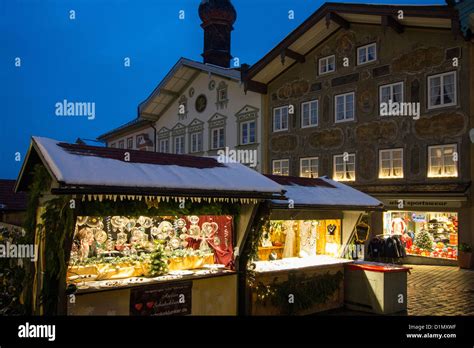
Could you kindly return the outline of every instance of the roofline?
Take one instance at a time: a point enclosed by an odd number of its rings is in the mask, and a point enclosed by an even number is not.
[[[25,157],[20,171],[14,187],[14,191],[15,193],[19,192],[20,185],[23,178],[24,172],[28,162],[31,155],[32,150],[34,150],[38,156],[40,158],[41,162],[47,170],[49,174],[54,180],[58,181],[52,170],[49,166],[43,155],[37,145],[34,137],[31,137],[31,141],[26,155]]]
[[[346,210],[355,211],[364,210],[381,211],[385,210],[383,203],[376,206],[372,205],[364,205],[360,206],[350,205],[343,205],[337,204],[339,205],[315,204],[294,204],[294,208],[288,208],[288,203],[277,203],[271,202],[270,206],[272,209],[285,210],[305,209],[306,210]]]
[[[96,139],[101,140],[106,140],[113,136],[118,135],[122,133],[128,133],[126,132],[136,128],[137,130],[143,127],[149,126],[153,123],[152,121],[139,118],[135,118],[135,119],[124,124],[112,130],[97,137]],[[128,124],[129,123],[134,122],[132,121],[136,121],[136,123]]]
[[[291,45],[302,35],[318,22],[323,19],[328,13],[333,12],[360,14],[389,15],[395,14],[400,10],[404,11],[404,16],[433,17],[444,18],[457,18],[457,10],[445,5],[378,5],[355,3],[338,3],[326,2],[315,12],[311,15],[301,24],[289,34],[264,56],[252,66],[245,74],[245,81],[249,81],[263,69],[266,65],[279,56],[281,51],[287,48]]]
[[[62,185],[61,187],[51,189],[51,193],[60,195],[63,194],[88,194],[95,195],[99,194],[118,195],[132,195],[155,196],[186,197],[232,198],[244,198],[267,199],[275,200],[276,199],[286,200],[287,199],[284,195],[285,191],[280,192],[279,196],[277,192],[271,193],[272,192],[267,193],[252,191],[238,191],[202,189],[161,188],[133,187],[110,186],[96,185],[98,186],[88,185],[82,186]]]
[[[240,73],[238,79],[230,74],[225,73],[226,70],[231,71],[235,71],[235,69],[230,68],[226,68],[220,67],[216,65],[211,65],[203,63],[198,62],[187,58],[181,57],[173,66],[155,88],[152,92],[146,99],[139,103],[138,108],[138,117],[139,119],[144,104],[145,104],[153,97],[158,94],[163,85],[167,83],[173,76],[180,67],[185,66],[192,68],[201,72],[207,72],[212,73],[216,75],[228,78],[238,81],[240,81]],[[203,66],[207,67],[207,70],[203,69]]]

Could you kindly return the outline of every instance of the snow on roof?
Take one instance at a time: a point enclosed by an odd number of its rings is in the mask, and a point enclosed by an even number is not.
[[[349,186],[325,177],[315,178],[304,178],[287,176],[265,175],[269,178],[282,185],[286,191],[285,196],[290,200],[294,200],[294,206],[305,205],[329,207],[333,206],[342,207],[347,207],[348,209],[368,207],[383,207],[383,203],[376,199],[368,195]],[[288,205],[290,201],[273,200],[272,203],[278,205]]]
[[[219,163],[216,158],[166,154],[160,153],[119,149],[115,149],[63,143],[53,139],[38,137],[33,137],[33,144],[56,179],[62,186],[90,186],[136,188],[146,188],[170,190],[174,189],[186,192],[186,190],[202,190],[247,193],[248,192],[264,194],[282,194],[283,187],[255,171],[239,163]],[[126,151],[130,153],[130,161],[124,161]]]

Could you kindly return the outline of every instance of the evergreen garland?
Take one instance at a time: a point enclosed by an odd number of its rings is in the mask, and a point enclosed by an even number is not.
[[[300,311],[310,308],[314,305],[324,303],[339,289],[343,278],[343,273],[339,271],[333,275],[328,272],[325,274],[308,277],[303,273],[300,275],[294,272],[290,272],[286,281],[282,282],[278,282],[278,278],[275,278],[271,284],[265,284],[259,282],[253,286],[257,296],[256,303],[265,306],[270,302],[270,304],[280,309],[282,314],[286,315],[296,314]],[[293,302],[289,300],[292,294]]]
[[[27,244],[34,244],[35,242],[36,225],[37,211],[40,200],[45,190],[49,188],[51,184],[51,178],[48,172],[44,166],[38,164],[34,166],[32,173],[32,181],[28,188],[27,204],[24,227],[26,233],[24,243]],[[35,272],[35,264],[32,262],[25,262],[25,276],[23,286],[23,295],[26,314],[31,315],[35,309],[33,307],[33,287]]]
[[[167,273],[168,271],[168,265],[166,257],[164,253],[164,247],[160,244],[157,242],[155,242],[155,251],[151,254],[150,259],[151,259],[150,270],[150,275],[154,277],[159,276],[160,276]]]

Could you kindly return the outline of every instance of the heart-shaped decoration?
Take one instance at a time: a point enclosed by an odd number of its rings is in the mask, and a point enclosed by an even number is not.
[[[134,304],[136,305],[134,306],[137,311],[139,311],[143,308],[143,304],[141,303],[136,303],[138,304]]]
[[[219,227],[217,223],[215,222],[211,222],[210,225],[211,226],[214,233],[216,233],[217,232]]]
[[[151,302],[147,302],[146,305],[150,310],[154,305],[156,303],[153,301],[149,301]]]
[[[332,224],[331,224],[327,226],[327,229],[330,235],[333,235],[336,229],[336,225]]]

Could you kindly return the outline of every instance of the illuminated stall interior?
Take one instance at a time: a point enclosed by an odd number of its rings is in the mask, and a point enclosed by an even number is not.
[[[301,257],[307,257],[319,255],[328,255],[337,257],[342,243],[341,219],[322,219],[320,220],[271,220],[269,229],[264,229],[258,252],[259,260],[274,260],[286,258]]]
[[[257,254],[256,269],[261,270],[288,269],[337,262],[335,258],[342,258],[346,246],[354,231],[356,225],[367,211],[382,209],[382,203],[374,198],[341,183],[325,177],[317,178],[305,178],[285,176],[268,175],[266,176],[285,187],[287,201],[272,200],[270,222],[262,228]]]
[[[417,256],[439,258],[457,260],[458,246],[458,214],[454,212],[395,211],[389,211],[384,213],[384,234],[389,235],[398,235],[405,246],[407,254]]]
[[[187,216],[142,216],[136,217],[116,216],[98,217],[86,216],[77,218],[76,225],[68,271],[68,281],[79,281],[79,288],[87,286],[86,281],[113,280],[144,276],[153,276],[151,265],[157,245],[163,249],[163,259],[167,262],[166,273],[159,275],[156,279],[170,279],[174,276],[193,275],[203,275],[216,273],[222,270],[233,270],[233,216],[195,215]],[[111,281],[102,285],[113,285]],[[132,283],[138,280],[130,279]]]

